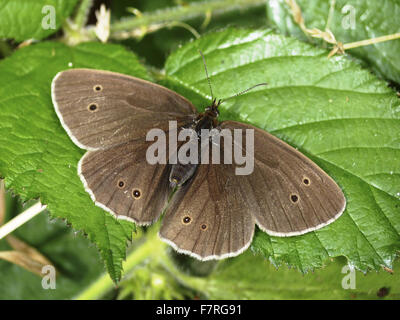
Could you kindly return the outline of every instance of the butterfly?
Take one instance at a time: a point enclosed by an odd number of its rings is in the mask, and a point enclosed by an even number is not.
[[[95,204],[119,218],[132,221],[139,225],[151,225],[164,214],[159,236],[178,251],[202,260],[219,259],[235,256],[247,249],[251,243],[256,225],[267,234],[282,237],[300,235],[323,227],[337,219],[345,209],[346,201],[342,191],[335,181],[313,162],[297,150],[269,133],[251,125],[235,121],[218,121],[220,101],[214,101],[200,114],[192,103],[177,93],[159,85],[134,77],[107,71],[87,69],[71,69],[57,74],[52,83],[52,98],[55,110],[62,125],[74,143],[87,151],[78,163],[78,174]],[[185,128],[191,128],[196,132],[204,128],[219,131],[251,130],[254,134],[254,168],[251,174],[237,176],[235,163],[201,163],[197,164],[167,163],[150,164],[145,155],[152,142],[146,139],[147,133],[154,128],[162,129],[167,138]],[[176,132],[171,132],[169,121],[176,121]],[[221,147],[221,159],[224,151]]]

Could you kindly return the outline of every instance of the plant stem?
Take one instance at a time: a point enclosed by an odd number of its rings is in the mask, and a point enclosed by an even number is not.
[[[41,204],[40,202],[39,202],[34,205],[17,216],[1,227],[0,228],[0,239],[4,238],[6,236],[25,223],[37,215],[41,212],[46,209],[46,206]]]
[[[204,16],[206,16],[211,12],[216,15],[235,10],[265,5],[266,1],[264,0],[217,0],[213,1],[208,1],[196,3],[191,3],[190,5],[164,9],[142,14],[136,17],[124,19],[111,25],[111,37],[116,38],[124,37],[124,34],[130,34],[133,29],[148,28],[154,25],[163,25],[166,23],[176,21],[183,21]]]
[[[156,232],[153,232],[144,239],[144,243],[129,254],[126,260],[123,264],[123,275],[127,273],[145,260],[151,257],[159,257],[161,252],[166,245],[159,239]],[[90,300],[97,299],[104,295],[107,291],[113,288],[114,283],[107,272],[96,281],[90,286],[78,295],[75,299],[78,300]]]
[[[363,46],[374,44],[387,41],[398,39],[400,39],[400,33],[396,33],[396,34],[387,35],[370,39],[363,40],[355,42],[344,44],[343,43],[343,48],[346,50],[358,47]]]
[[[93,0],[81,0],[81,1],[78,8],[77,9],[74,20],[75,25],[78,27],[78,30],[82,29],[86,24],[87,22],[89,11],[93,4]]]

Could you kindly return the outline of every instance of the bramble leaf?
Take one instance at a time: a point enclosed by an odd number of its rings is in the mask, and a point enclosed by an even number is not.
[[[29,0],[2,0],[0,3],[0,38],[4,38],[13,39],[17,41],[23,41],[29,39],[33,39],[38,40],[43,39],[56,32],[65,20],[72,12],[78,0],[37,0],[33,1]]]

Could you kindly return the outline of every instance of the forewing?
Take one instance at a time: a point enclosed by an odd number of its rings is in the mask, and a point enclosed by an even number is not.
[[[52,83],[52,96],[54,107],[63,126],[73,141],[80,147],[88,150],[99,149],[105,149],[129,141],[145,137],[148,131],[153,128],[168,129],[168,120],[176,120],[187,123],[196,117],[197,111],[190,102],[176,93],[166,88],[150,82],[126,75],[106,71],[86,69],[73,69],[58,73]]]

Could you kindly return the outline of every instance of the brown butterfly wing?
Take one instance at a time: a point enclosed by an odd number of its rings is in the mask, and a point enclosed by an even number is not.
[[[159,218],[166,204],[171,191],[169,187],[169,166],[160,164],[150,165],[146,159],[146,150],[150,143],[143,143],[129,142],[104,150],[100,150],[90,151],[85,154],[80,161],[78,167],[78,171],[82,181],[93,200],[99,206],[115,215],[119,218],[127,218],[132,220],[139,225],[149,225]]]
[[[83,69],[74,69],[59,73],[54,79],[52,85],[52,96],[55,109],[63,126],[75,143],[82,148],[89,150],[82,158],[78,166],[79,175],[84,184],[85,188],[97,205],[121,218],[131,219],[139,224],[144,225],[154,222],[161,214],[170,193],[168,177],[170,167],[159,164],[151,165],[146,160],[146,151],[151,142],[146,142],[146,135],[151,128],[158,128],[169,134],[169,120],[176,120],[178,128],[192,122],[197,115],[195,108],[189,101],[170,90],[152,83],[132,77],[106,71]],[[95,111],[89,109],[92,103],[96,106]]]
[[[261,229],[269,234],[277,236],[290,236],[303,234],[320,228],[332,222],[342,214],[345,208],[346,200],[342,191],[335,181],[313,162],[294,148],[265,131],[247,124],[231,121],[221,122],[221,128],[236,129],[242,129],[243,135],[246,129],[254,129],[254,172],[249,175],[237,176],[243,193],[247,194],[250,205],[248,209],[252,212],[257,224]]]
[[[168,120],[185,120],[189,121],[195,117],[197,113],[195,107],[186,99],[174,92],[166,88],[141,79],[113,72],[87,69],[73,69],[58,73],[52,83],[52,94],[53,104],[63,126],[75,143],[80,147],[88,150],[109,148],[110,146],[145,137],[149,129],[153,128],[168,129]]]
[[[201,260],[220,259],[238,254],[244,251],[250,244],[253,236],[255,221],[249,210],[246,209],[247,198],[235,177],[234,166],[221,164],[200,164],[195,176],[179,189],[173,197],[164,217],[160,231],[160,237],[179,251],[193,256]],[[188,218],[191,220],[186,224]]]

